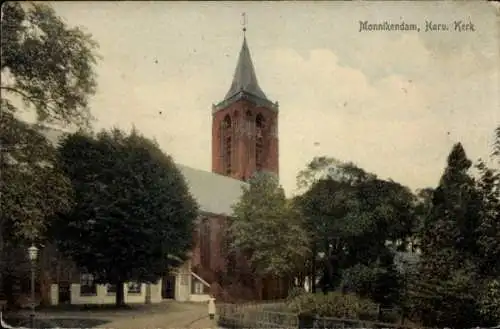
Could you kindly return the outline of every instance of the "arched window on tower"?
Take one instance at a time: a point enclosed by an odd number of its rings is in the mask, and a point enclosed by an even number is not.
[[[235,111],[233,114],[232,127],[233,125],[233,132],[238,133],[241,128],[240,126],[239,113],[238,111]]]
[[[265,121],[264,117],[260,114],[259,113],[256,117],[255,123],[256,131],[256,137],[255,135],[256,141],[255,153],[256,169],[257,171],[261,171],[263,167],[263,161],[264,163],[263,154],[263,137],[265,125]]]
[[[252,113],[249,111],[247,111],[246,114],[245,127],[246,133],[250,136],[252,132],[252,124],[253,122],[252,117]]]
[[[232,123],[228,114],[224,118],[222,126],[222,144],[223,164],[224,172],[229,175],[232,171],[232,160],[231,162],[232,156]]]

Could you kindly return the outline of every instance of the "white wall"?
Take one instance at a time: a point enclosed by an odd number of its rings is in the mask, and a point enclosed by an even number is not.
[[[59,288],[57,284],[51,284],[50,287],[50,305],[58,305],[59,303]]]
[[[150,285],[151,293],[151,303],[160,303],[162,300],[162,280],[160,279],[157,284],[152,284]]]
[[[183,302],[184,301],[189,301],[191,292],[191,263],[189,260],[184,264],[178,268],[176,275],[175,286],[175,300]]]
[[[192,289],[191,268],[191,262],[187,261],[186,263],[177,269],[175,283],[175,300],[180,301],[207,302],[210,297],[208,294],[191,294]],[[71,304],[81,305],[86,304],[115,304],[115,293],[108,294],[106,285],[96,285],[96,295],[80,295],[80,284],[71,284]],[[126,304],[142,303],[146,303],[147,288],[147,284],[142,284],[141,294],[128,293],[128,286],[124,283],[124,299]],[[155,284],[150,284],[150,303],[160,303],[162,300],[162,278]],[[58,285],[54,283],[51,287],[51,303],[55,306],[58,302]]]
[[[192,302],[208,302],[210,298],[211,297],[207,294],[190,294],[189,300]]]
[[[81,305],[86,304],[114,304],[116,299],[115,294],[108,294],[106,285],[97,285],[95,295],[80,295],[80,284],[71,284],[71,304]],[[142,284],[141,293],[138,294],[134,293],[128,293],[128,288],[127,284],[124,284],[124,300],[126,304],[145,303],[146,299],[146,284]],[[151,303],[157,303],[161,302],[161,280],[159,283],[151,285]]]

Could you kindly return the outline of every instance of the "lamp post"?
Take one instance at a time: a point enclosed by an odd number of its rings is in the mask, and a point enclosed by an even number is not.
[[[35,266],[38,255],[38,248],[33,245],[32,246],[28,248],[28,256],[31,263],[31,309],[30,320],[31,328],[35,328],[34,323],[35,325]]]

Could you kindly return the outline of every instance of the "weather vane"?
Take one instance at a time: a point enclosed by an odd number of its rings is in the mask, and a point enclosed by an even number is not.
[[[242,24],[243,28],[242,28],[244,35],[245,35],[247,23],[247,17],[245,12],[243,12],[242,15]]]

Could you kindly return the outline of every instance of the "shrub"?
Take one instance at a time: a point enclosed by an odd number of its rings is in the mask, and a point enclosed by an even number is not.
[[[390,308],[392,309],[382,309],[379,316],[378,320],[381,322],[390,323],[400,323],[401,321],[401,312],[399,309],[395,308]]]
[[[330,317],[356,319],[368,320],[377,318],[377,305],[369,300],[361,298],[353,294],[342,294],[338,292],[332,292],[327,294],[315,294],[309,293],[300,295],[292,299],[289,299],[287,303],[289,308],[292,312],[314,314],[321,317]]]
[[[480,312],[484,318],[488,320],[492,323],[496,323],[500,322],[500,280],[491,280],[486,284],[479,301],[479,306]]]
[[[289,290],[287,298],[289,300],[293,299],[301,295],[306,294],[306,292],[304,288],[300,287],[294,287]]]

